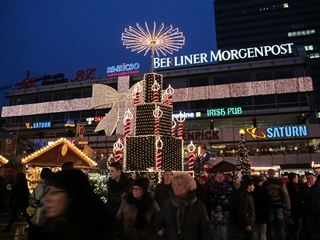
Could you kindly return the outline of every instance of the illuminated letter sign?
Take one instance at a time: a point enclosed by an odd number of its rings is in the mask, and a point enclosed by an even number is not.
[[[216,53],[210,50],[210,54],[204,53],[198,53],[190,55],[186,55],[166,58],[154,58],[154,67],[155,69],[159,68],[178,67],[190,65],[194,65],[206,63],[213,63],[218,61],[221,62],[226,61],[230,61],[242,59],[249,59],[261,57],[273,56],[284,55],[293,53],[293,43],[285,43],[278,45],[266,46],[243,48],[238,50],[234,49],[230,50],[218,50]]]
[[[207,117],[213,117],[226,116],[237,115],[241,115],[243,112],[241,107],[236,107],[238,108],[230,108],[224,109],[226,108],[212,109],[208,109],[207,112]]]
[[[186,118],[194,118],[195,116],[196,115],[192,112],[188,113],[184,112],[182,113],[172,114],[172,117],[175,118],[179,118],[180,116]]]
[[[50,128],[51,126],[51,122],[36,122],[38,123],[33,123],[33,128]]]
[[[290,137],[304,137],[308,136],[307,127],[306,125],[302,126],[295,126],[279,127],[275,127],[271,128],[271,127],[266,129],[267,133],[267,137],[270,138]]]
[[[203,131],[192,131],[184,132],[183,135],[183,139],[186,140],[191,140],[208,139],[219,139],[218,133],[220,132],[217,130],[205,131],[201,130]]]
[[[139,74],[140,64],[138,63],[132,63],[128,64],[124,63],[122,65],[112,66],[107,67],[107,72],[106,70],[107,76],[108,77],[122,76],[126,75]]]

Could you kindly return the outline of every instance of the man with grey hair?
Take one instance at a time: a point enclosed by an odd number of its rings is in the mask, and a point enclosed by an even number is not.
[[[277,235],[279,239],[284,240],[286,239],[285,228],[285,217],[290,215],[290,211],[291,205],[290,198],[286,187],[284,183],[280,180],[276,178],[276,174],[274,169],[268,169],[268,178],[262,185],[263,189],[266,191],[268,199],[268,215],[269,221],[267,225],[267,239],[277,239]]]

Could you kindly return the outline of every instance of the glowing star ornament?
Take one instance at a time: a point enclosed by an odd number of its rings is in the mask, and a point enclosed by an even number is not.
[[[146,22],[145,23],[146,30],[137,23],[137,28],[130,26],[123,31],[121,39],[124,45],[133,52],[138,52],[136,53],[145,52],[144,55],[146,55],[151,49],[152,55],[152,71],[153,73],[154,51],[159,57],[160,53],[166,56],[166,54],[173,54],[174,51],[179,51],[185,43],[185,38],[178,28],[173,28],[171,24],[170,26],[165,28],[163,22],[158,29],[156,26],[156,23],[153,24],[153,29],[150,30]]]

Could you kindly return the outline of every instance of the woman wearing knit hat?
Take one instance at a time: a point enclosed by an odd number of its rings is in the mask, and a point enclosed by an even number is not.
[[[121,205],[117,214],[117,218],[122,228],[120,232],[119,240],[151,240],[156,239],[156,235],[154,227],[155,219],[156,214],[161,210],[155,200],[151,196],[149,191],[148,193],[149,181],[147,178],[139,178],[134,181],[132,189],[128,195],[122,199]]]

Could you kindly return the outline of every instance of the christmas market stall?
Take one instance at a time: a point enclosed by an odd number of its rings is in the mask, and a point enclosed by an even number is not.
[[[21,161],[22,164],[26,173],[27,178],[29,181],[29,188],[32,189],[37,185],[40,179],[40,174],[43,167],[51,168],[52,171],[55,172],[60,170],[63,163],[68,162],[73,162],[74,168],[85,169],[95,169],[97,164],[89,157],[64,137],[54,142],[23,158]]]
[[[8,160],[6,158],[1,155],[0,156],[0,167],[1,167],[8,163]]]
[[[237,160],[233,159],[223,160],[222,159],[214,162],[213,166],[210,170],[211,173],[221,172],[226,173],[234,173],[236,168]],[[251,170],[253,175],[257,175],[264,174],[266,173],[268,169],[273,169],[277,172],[280,170],[278,166],[272,165],[262,162],[254,160],[249,160],[250,164],[250,168]]]

